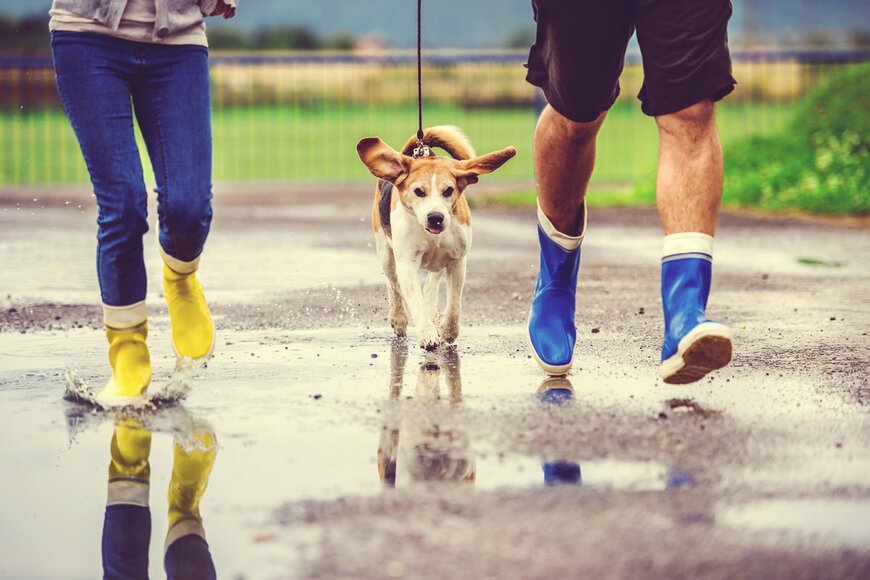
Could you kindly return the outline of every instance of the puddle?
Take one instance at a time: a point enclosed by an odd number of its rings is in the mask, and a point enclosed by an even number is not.
[[[562,457],[515,453],[476,438],[482,427],[468,421],[499,404],[548,420],[551,406],[571,405],[575,386],[568,380],[544,381],[526,358],[506,359],[486,344],[504,339],[520,340],[515,328],[469,328],[465,341],[483,354],[463,357],[456,348],[430,353],[385,339],[386,329],[364,335],[357,329],[292,332],[223,334],[211,367],[181,381],[190,393],[179,404],[131,411],[100,412],[93,406],[61,400],[66,387],[88,401],[107,378],[104,337],[97,331],[0,336],[0,438],[17,443],[0,448],[2,490],[0,512],[22,526],[0,546],[1,573],[16,577],[78,578],[100,576],[100,547],[108,487],[107,471],[119,430],[135,420],[138,433],[149,433],[151,542],[148,547],[151,576],[163,577],[163,541],[172,520],[166,490],[178,485],[173,479],[177,442],[197,440],[197,426],[207,423],[214,434],[217,452],[201,504],[202,523],[219,576],[250,574],[250,562],[288,560],[279,543],[270,541],[267,527],[274,509],[286,502],[372,496],[420,484],[461,485],[474,492],[501,489],[540,489],[550,484],[579,485],[604,490],[650,491],[668,488],[668,465],[591,457],[581,451]],[[168,336],[157,325],[150,338],[156,392],[161,393],[177,384]],[[55,558],[44,558],[44,529],[66,530]],[[498,381],[485,370],[499,365]]]
[[[717,520],[729,526],[759,530],[771,530],[826,540],[838,544],[847,544],[854,547],[870,548],[870,503],[857,501],[829,499],[807,500],[772,500],[725,508],[717,516]]]
[[[209,424],[217,450],[201,505],[202,524],[220,577],[249,576],[252,562],[281,563],[274,575],[293,568],[292,557],[268,528],[275,509],[288,502],[376,496],[397,489],[453,484],[458,493],[485,493],[495,490],[540,490],[550,486],[582,486],[598,493],[646,493],[698,486],[691,468],[653,460],[635,462],[627,451],[597,454],[570,444],[547,448],[547,438],[559,438],[560,421],[575,421],[599,407],[617,408],[626,416],[648,417],[654,431],[663,406],[671,414],[687,414],[706,421],[787,417],[804,425],[851,419],[840,407],[773,410],[786,392],[790,401],[805,401],[810,385],[790,382],[786,391],[757,390],[751,402],[744,395],[753,384],[727,389],[695,388],[691,397],[637,379],[638,369],[610,366],[604,372],[580,367],[568,378],[545,380],[526,356],[504,356],[526,344],[521,327],[467,327],[460,346],[427,353],[410,344],[390,341],[388,328],[350,328],[313,331],[227,332],[220,334],[217,354],[207,369],[184,381],[190,392],[181,403],[135,414],[97,412],[93,407],[62,401],[68,373],[85,400],[107,379],[105,339],[99,331],[81,330],[66,333],[0,334],[0,439],[16,443],[0,447],[1,514],[20,525],[0,546],[0,574],[15,577],[100,577],[100,545],[108,486],[107,471],[119,425],[136,419],[150,435],[151,576],[162,577],[163,541],[171,522],[166,490],[173,484],[176,442],[197,440],[197,425]],[[157,320],[149,338],[157,393],[173,383],[174,361],[164,321]],[[497,429],[543,432],[515,449],[491,432]],[[73,531],[59,533],[57,557],[44,558],[45,529]],[[605,421],[601,437],[610,436]],[[794,477],[787,469],[779,478]],[[760,520],[778,520],[775,513]]]
[[[662,491],[668,488],[667,469],[662,465],[652,462],[640,462],[605,459],[584,460],[579,458],[542,461],[520,456],[510,456],[502,458],[494,458],[488,455],[476,461],[481,477],[477,484],[478,489],[494,489],[512,487],[532,487],[542,485],[581,485],[587,487],[611,490],[646,491]]]

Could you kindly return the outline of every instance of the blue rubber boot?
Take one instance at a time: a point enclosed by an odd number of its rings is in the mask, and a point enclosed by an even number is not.
[[[707,374],[728,364],[732,355],[732,334],[728,325],[706,318],[705,311],[710,289],[712,265],[708,259],[693,257],[665,260],[662,265],[662,296],[665,324],[665,330],[662,351],[662,376],[665,383],[680,384],[695,382]]]
[[[568,378],[556,376],[545,379],[539,387],[536,396],[541,403],[546,406],[567,406],[572,404],[574,400],[574,389],[572,384]]]
[[[549,377],[538,387],[537,398],[543,405],[551,407],[565,407],[571,405],[574,401],[574,388],[570,381],[567,377]],[[555,460],[542,463],[545,485],[575,484],[582,485],[581,469],[578,463],[566,460]]]
[[[544,371],[551,375],[565,375],[570,369],[573,362],[573,353],[576,339],[575,314],[576,289],[580,258],[580,247],[570,251],[563,248],[550,239],[539,224],[538,229],[540,248],[540,268],[529,320],[529,334],[533,355]]]

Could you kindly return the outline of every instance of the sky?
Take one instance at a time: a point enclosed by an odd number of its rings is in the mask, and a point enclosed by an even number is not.
[[[322,36],[344,32],[360,35],[375,34],[397,47],[412,47],[415,42],[415,1],[407,0],[240,0],[239,15],[230,24],[248,31],[264,27],[287,24],[307,26]],[[522,29],[531,30],[533,25],[530,0],[424,0],[424,43],[431,47],[480,48],[502,46],[509,36]],[[870,31],[870,3],[866,0],[734,0],[734,14],[730,26],[732,41],[739,41],[745,29],[780,39],[788,38],[797,39],[811,29],[830,31],[835,34],[859,27]],[[46,13],[51,4],[50,0],[0,0],[0,13],[14,15]]]

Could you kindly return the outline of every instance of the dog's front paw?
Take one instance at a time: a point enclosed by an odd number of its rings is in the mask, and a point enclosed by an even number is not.
[[[459,321],[448,318],[442,322],[440,329],[440,335],[446,343],[453,343],[459,335]]]
[[[433,350],[442,344],[442,340],[436,328],[434,327],[423,329],[420,334],[420,347],[426,350]]]

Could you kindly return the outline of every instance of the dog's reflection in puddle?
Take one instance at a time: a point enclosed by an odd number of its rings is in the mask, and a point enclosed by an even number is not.
[[[380,479],[386,486],[393,487],[435,482],[474,483],[476,476],[476,464],[468,433],[461,425],[462,387],[459,355],[455,347],[448,347],[425,353],[420,365],[413,392],[404,388],[404,375],[408,357],[408,347],[405,341],[395,340],[392,347],[390,390],[391,405],[382,428],[377,456]]]

